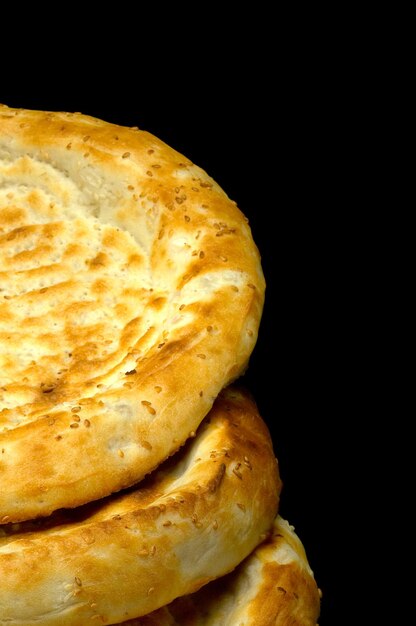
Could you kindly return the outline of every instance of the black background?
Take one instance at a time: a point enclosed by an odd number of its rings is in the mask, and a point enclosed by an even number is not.
[[[137,126],[153,133],[207,171],[223,188],[249,219],[254,238],[260,251],[267,283],[266,302],[258,341],[243,381],[253,394],[272,434],[284,485],[281,501],[281,514],[294,525],[304,544],[318,583],[323,592],[321,626],[338,623],[337,597],[340,584],[338,576],[344,542],[340,521],[342,515],[340,470],[342,465],[340,450],[347,421],[349,404],[342,379],[345,374],[342,363],[346,329],[340,326],[340,312],[344,305],[338,286],[344,279],[337,249],[338,217],[334,218],[335,206],[328,210],[328,170],[331,154],[322,159],[323,144],[330,151],[330,140],[319,129],[321,118],[315,119],[302,104],[305,93],[278,90],[271,80],[235,79],[230,66],[228,88],[216,88],[215,80],[201,67],[199,91],[189,90],[183,77],[154,90],[140,88],[140,81],[133,86],[115,84],[110,98],[108,88],[69,89],[66,95],[54,96],[52,85],[46,94],[0,92],[0,101],[11,106],[52,110],[80,111],[118,124]]]

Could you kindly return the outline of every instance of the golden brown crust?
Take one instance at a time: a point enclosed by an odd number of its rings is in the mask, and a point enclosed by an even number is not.
[[[83,626],[87,623],[115,623],[150,612],[170,602],[176,597],[193,592],[209,581],[230,571],[262,541],[273,523],[276,514],[281,483],[268,429],[260,417],[253,401],[237,389],[226,389],[222,393],[194,439],[137,487],[80,508],[55,513],[50,519],[4,525],[0,531],[0,623],[9,626],[32,626],[40,623],[44,626]]]
[[[259,258],[247,221],[235,205],[205,172],[147,132],[117,126],[79,114],[55,113],[10,109],[0,105],[0,420],[0,524],[33,518],[63,507],[74,507],[133,484],[179,448],[208,412],[219,391],[243,371],[256,341],[264,296],[264,281]]]
[[[316,626],[320,610],[320,593],[308,563],[304,549],[293,528],[279,516],[275,520],[272,532],[267,540],[256,548],[232,573],[207,585],[194,594],[177,600],[145,617],[127,621],[122,626],[219,626],[297,626]]]

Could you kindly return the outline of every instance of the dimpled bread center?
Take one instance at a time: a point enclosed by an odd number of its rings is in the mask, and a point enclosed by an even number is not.
[[[132,369],[163,312],[163,299],[153,284],[146,257],[138,242],[128,233],[113,225],[100,222],[90,211],[86,212],[81,193],[63,173],[49,165],[24,156],[12,161],[0,161],[0,340],[2,347],[0,358],[0,429],[6,429],[11,419],[14,426],[36,418],[31,408],[41,409],[50,394],[63,401],[71,388],[82,382],[85,396],[110,385],[126,384],[126,370]],[[30,184],[25,179],[30,172]],[[136,346],[142,338],[141,349]],[[157,307],[151,304],[157,299]]]

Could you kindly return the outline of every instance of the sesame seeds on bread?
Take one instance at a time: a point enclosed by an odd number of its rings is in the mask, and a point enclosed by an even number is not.
[[[0,105],[0,472],[0,525],[48,515],[57,509],[82,505],[136,483],[180,447],[208,413],[219,391],[244,371],[256,340],[264,299],[264,282],[259,255],[246,220],[237,207],[205,172],[148,132],[110,124],[85,115],[12,109]]]
[[[292,527],[278,515],[268,536],[234,571],[222,578],[208,584],[195,593],[179,599],[147,616],[125,622],[121,626],[310,626],[316,626],[320,608],[320,592],[307,559],[303,545]]]
[[[240,390],[229,388],[222,392],[194,438],[179,452],[138,486],[83,507],[59,512],[47,519],[6,525],[0,528],[0,625],[77,626],[96,623],[113,624],[147,614],[169,603],[176,598],[195,591],[208,582],[231,571],[263,541],[272,525],[277,511],[281,484],[269,432],[252,399]]]

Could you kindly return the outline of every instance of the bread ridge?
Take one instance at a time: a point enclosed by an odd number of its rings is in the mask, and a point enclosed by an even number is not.
[[[0,623],[9,626],[32,626],[41,622],[43,626],[83,626],[87,623],[114,623],[151,612],[178,597],[195,591],[209,581],[230,571],[265,538],[277,512],[281,483],[270,434],[252,398],[241,389],[228,388],[222,392],[194,439],[190,440],[183,450],[136,487],[78,509],[59,512],[49,519],[2,526],[0,539]]]
[[[207,414],[220,390],[245,371],[257,338],[264,300],[265,284],[258,251],[246,218],[220,187],[199,167],[146,131],[118,126],[78,113],[45,112],[0,106],[0,257],[0,331],[2,378],[0,382],[0,524],[46,516],[61,507],[76,507],[136,483],[181,446]]]
[[[256,547],[253,551],[235,570],[224,577],[208,584],[193,594],[176,600],[147,616],[127,621],[118,626],[219,626],[289,626],[316,626],[320,611],[320,592],[309,564],[303,545],[294,528],[278,514],[268,538]]]

